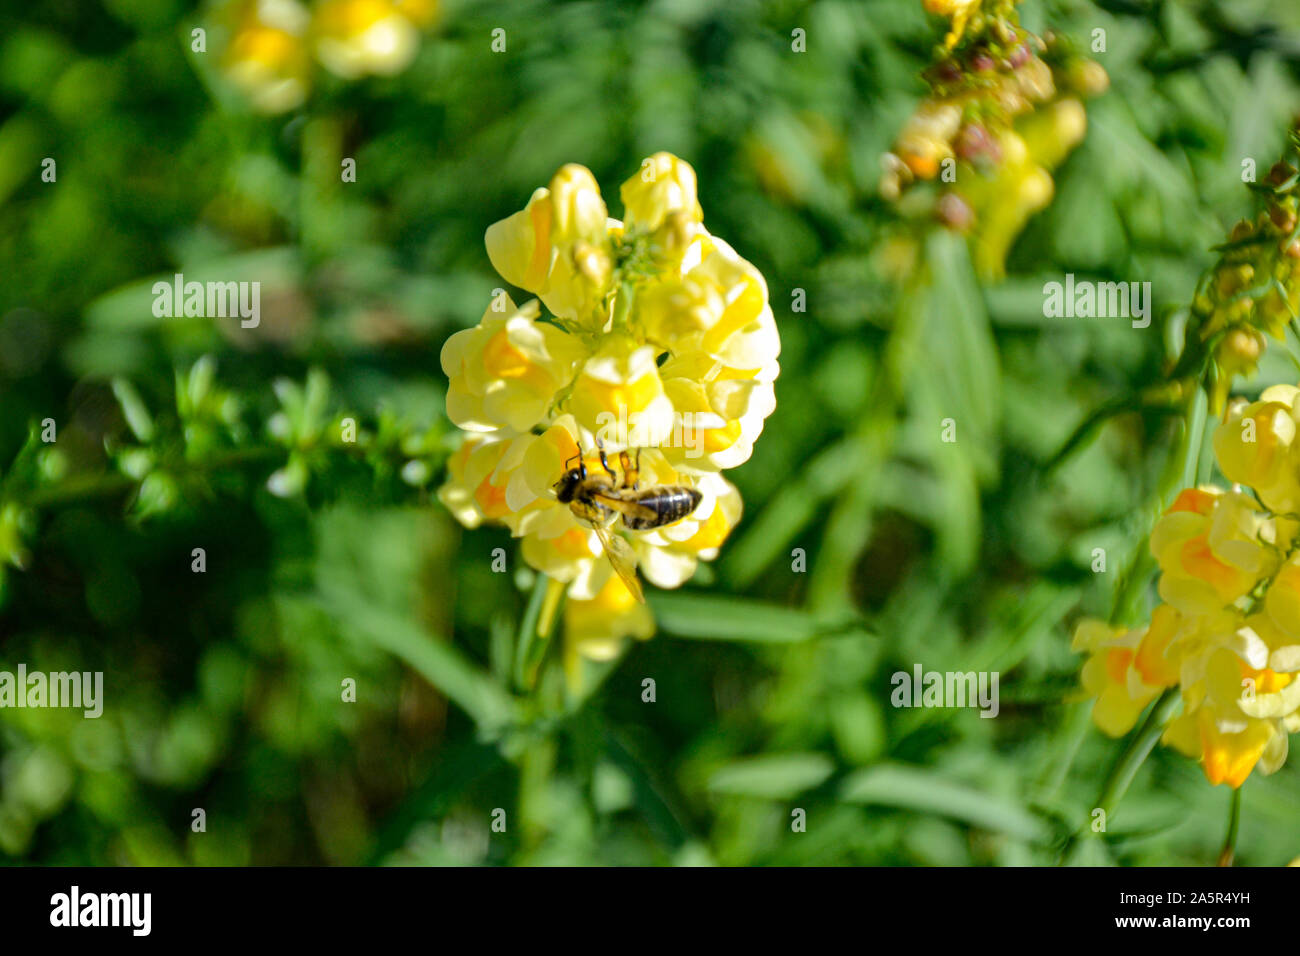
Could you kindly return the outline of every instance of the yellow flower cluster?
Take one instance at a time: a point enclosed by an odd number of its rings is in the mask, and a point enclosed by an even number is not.
[[[627,636],[649,637],[654,623],[612,571],[595,530],[557,499],[554,485],[579,459],[592,472],[604,473],[599,448],[605,451],[617,483],[622,481],[621,451],[639,466],[638,486],[686,485],[697,489],[702,500],[686,518],[663,527],[633,531],[611,525],[610,532],[625,534],[647,580],[660,587],[675,588],[692,576],[699,560],[711,560],[741,517],[741,497],[721,472],[746,461],[774,403],[780,340],[762,274],[704,226],[693,168],[675,156],[661,152],[644,160],[639,171],[621,186],[624,221],[612,219],[592,173],[581,165],[566,165],[516,213],[488,228],[485,241],[491,262],[506,281],[539,297],[518,306],[499,289],[477,326],[451,335],[441,353],[442,368],[448,377],[447,414],[467,434],[438,497],[467,528],[488,522],[505,524],[521,542],[525,562],[567,586],[566,633],[590,657],[608,656]]]
[[[1072,53],[1057,35],[1040,38],[1019,26],[1012,0],[981,5],[978,0],[924,0],[927,11],[951,17],[953,26],[937,62],[925,74],[932,90],[902,129],[892,152],[885,154],[880,194],[893,201],[917,181],[938,181],[938,196],[927,197],[924,210],[950,228],[975,235],[975,263],[984,275],[1000,277],[1008,249],[1030,216],[1050,203],[1055,187],[1050,171],[1083,139],[1087,118],[1080,98],[1102,92],[1109,80],[1100,65]]]
[[[1217,414],[1222,408],[1235,375],[1253,373],[1266,345],[1266,335],[1283,342],[1288,325],[1300,314],[1300,225],[1296,198],[1300,141],[1293,133],[1291,155],[1273,166],[1259,191],[1266,196],[1266,208],[1253,220],[1243,220],[1234,227],[1222,256],[1193,302],[1193,333],[1213,357],[1215,375],[1211,390],[1211,410]]]
[[[1075,633],[1074,648],[1091,654],[1081,674],[1084,688],[1097,698],[1092,715],[1100,728],[1115,737],[1129,731],[1144,708],[1166,688],[1179,686],[1184,711],[1165,728],[1163,741],[1201,762],[1209,781],[1239,787],[1257,765],[1267,775],[1286,761],[1289,733],[1300,730],[1300,539],[1300,444],[1297,439],[1300,388],[1280,386],[1266,390],[1257,402],[1235,406],[1212,437],[1220,470],[1234,484],[1231,490],[1208,487],[1184,489],[1154,527],[1149,544],[1160,568],[1159,604],[1148,627],[1121,631],[1096,621],[1084,621]]]
[[[232,84],[241,90],[258,110],[275,114],[296,108],[304,102],[312,85],[312,55],[329,71],[347,80],[367,75],[393,75],[406,68],[417,53],[420,29],[431,25],[439,11],[438,0],[321,0],[310,9],[298,0],[234,0],[221,13],[230,33],[222,58],[223,71]]]

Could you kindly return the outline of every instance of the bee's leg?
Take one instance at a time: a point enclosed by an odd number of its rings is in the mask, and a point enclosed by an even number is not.
[[[639,474],[639,463],[641,452],[641,448],[638,447],[636,453],[634,469],[634,475],[633,490],[637,489],[638,485],[636,479]]]
[[[639,449],[638,452],[638,465],[634,465],[630,457],[626,451],[620,452],[620,468],[622,472],[622,481],[620,487],[636,489],[639,469]]]
[[[610,467],[603,445],[598,438],[597,440],[597,446],[601,463],[606,472],[613,478],[615,477],[614,473]]]

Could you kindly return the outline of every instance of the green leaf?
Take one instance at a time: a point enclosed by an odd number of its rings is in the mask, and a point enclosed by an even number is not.
[[[713,792],[776,799],[788,799],[822,784],[834,772],[834,763],[828,756],[818,753],[788,753],[763,755],[733,762],[716,770],[709,779],[708,786]]]
[[[329,612],[347,626],[358,632],[375,645],[395,655],[419,673],[473,718],[485,737],[492,737],[519,719],[520,711],[516,700],[484,672],[469,661],[451,644],[426,633],[402,615],[359,603],[323,601]]]
[[[819,627],[815,619],[807,613],[761,602],[733,598],[691,594],[656,594],[649,599],[657,621],[662,630],[680,637],[711,640],[792,643],[810,639],[818,633]]]
[[[1044,842],[1049,834],[1049,828],[1026,808],[1011,800],[971,788],[965,784],[949,780],[930,770],[894,764],[884,764],[853,773],[841,784],[840,799],[850,803],[879,805],[951,818],[978,828],[1002,833],[1030,842]]]

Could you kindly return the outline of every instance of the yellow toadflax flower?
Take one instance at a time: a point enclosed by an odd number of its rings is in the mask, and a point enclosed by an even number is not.
[[[526,432],[545,417],[558,389],[571,380],[582,353],[578,343],[558,329],[538,321],[539,310],[535,299],[519,309],[504,295],[489,306],[478,326],[451,335],[441,351],[441,365],[450,382],[447,398],[447,414],[458,427],[472,432],[489,432],[505,427],[517,432]]]
[[[1163,689],[1177,682],[1177,670],[1166,655],[1180,623],[1179,614],[1168,606],[1160,606],[1154,615],[1150,627],[1144,630],[1114,629],[1097,620],[1085,620],[1077,627],[1072,646],[1073,650],[1091,654],[1082,671],[1082,685],[1096,700],[1093,711],[1094,722],[1110,736],[1119,736],[1131,730],[1141,712]]]
[[[1284,765],[1290,734],[1300,729],[1300,522],[1295,517],[1300,460],[1295,443],[1294,402],[1300,388],[1272,387],[1255,403],[1237,406],[1215,432],[1214,444],[1221,471],[1239,484],[1229,491],[1209,486],[1184,489],[1153,528],[1149,544],[1161,570],[1159,593],[1166,603],[1157,607],[1147,630],[1115,631],[1097,622],[1085,622],[1076,633],[1074,649],[1091,653],[1081,672],[1084,688],[1096,698],[1093,719],[1104,732],[1117,736],[1130,730],[1140,714],[1163,688],[1176,686],[1184,709],[1164,728],[1163,742],[1200,762],[1210,783],[1240,787],[1255,768],[1268,775]]]
[[[527,564],[565,586],[569,603],[563,616],[572,654],[605,658],[628,637],[648,637],[654,628],[629,568],[635,564],[648,582],[677,588],[694,574],[699,561],[714,558],[744,511],[739,492],[720,472],[748,460],[766,417],[774,410],[780,343],[763,276],[728,244],[705,230],[694,169],[670,153],[655,153],[620,189],[627,221],[612,220],[593,174],[582,166],[567,164],[517,212],[486,230],[488,257],[506,281],[540,297],[518,307],[501,295],[476,327],[451,335],[442,352],[449,418],[469,434],[450,464],[439,498],[467,528],[489,520],[509,527]]]
[[[1295,398],[1300,390],[1292,386],[1275,386],[1265,390],[1257,402],[1232,408],[1227,418],[1216,430],[1213,437],[1214,450],[1224,475],[1233,481],[1253,488],[1265,505],[1276,512],[1284,513],[1300,511],[1300,479],[1297,475],[1294,451],[1296,428]]]
[[[1185,613],[1203,613],[1221,609],[1246,594],[1277,565],[1277,554],[1271,545],[1277,538],[1276,524],[1268,514],[1260,510],[1252,498],[1242,492],[1225,492],[1212,488],[1184,489],[1156,525],[1151,536],[1151,550],[1163,572],[1158,586],[1162,598]]]

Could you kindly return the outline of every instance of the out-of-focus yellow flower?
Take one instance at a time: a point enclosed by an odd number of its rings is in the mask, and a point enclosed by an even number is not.
[[[1232,481],[1253,487],[1266,507],[1284,513],[1300,510],[1300,481],[1297,477],[1295,450],[1296,424],[1294,404],[1298,390],[1292,386],[1276,386],[1266,390],[1258,401],[1234,410],[1216,430],[1213,437],[1214,450],[1222,472]]]
[[[1157,523],[1150,538],[1151,551],[1163,571],[1158,588],[1163,599],[1184,613],[1193,614],[1220,609],[1246,594],[1277,565],[1277,554],[1271,545],[1276,526],[1248,495],[1209,488],[1185,489]]]
[[[234,0],[225,6],[220,18],[228,25],[231,35],[221,59],[223,72],[259,111],[276,114],[302,105],[311,87],[312,53],[326,69],[347,80],[367,75],[393,75],[408,67],[418,50],[420,28],[431,25],[439,14],[439,0],[321,0],[310,9],[298,0]]]
[[[1184,710],[1164,728],[1163,742],[1200,761],[1209,782],[1240,787],[1253,770],[1271,774],[1286,762],[1290,733],[1300,730],[1300,563],[1300,521],[1280,511],[1295,506],[1295,387],[1268,389],[1257,403],[1235,409],[1215,433],[1214,443],[1221,470],[1231,479],[1251,486],[1263,505],[1245,491],[1201,487],[1184,489],[1154,527],[1149,543],[1162,571],[1158,590],[1167,603],[1157,608],[1145,633],[1114,631],[1091,622],[1076,635],[1075,648],[1092,652],[1081,673],[1084,687],[1097,698],[1093,719],[1112,736],[1127,731],[1159,688],[1177,685]]]
[[[945,38],[945,47],[950,49],[958,43],[964,34],[967,23],[980,8],[982,0],[923,0],[923,6],[926,12],[951,18],[952,22],[951,30]]]
[[[589,600],[571,598],[565,603],[563,618],[564,650],[564,669],[569,687],[581,687],[582,660],[603,661],[615,660],[630,639],[645,640],[654,635],[654,618],[647,606],[638,602],[617,576],[610,576],[600,590]]]
[[[232,35],[222,58],[222,67],[226,76],[249,100],[258,111],[280,114],[303,104],[310,86],[310,60],[306,37],[310,17],[307,9],[295,0],[253,0],[234,7]]]
[[[414,22],[391,0],[324,0],[315,9],[312,26],[317,57],[327,69],[346,80],[366,75],[393,75],[405,69],[415,56],[419,43],[419,33]]]
[[[581,357],[581,344],[555,327],[538,321],[539,310],[534,300],[517,309],[505,296],[488,308],[478,326],[455,333],[443,344],[441,365],[450,382],[447,398],[447,414],[461,429],[485,433],[502,427],[524,433],[544,418],[558,390],[570,380]],[[503,311],[496,311],[496,304],[503,305]]]
[[[935,62],[924,74],[932,89],[901,130],[892,151],[882,157],[881,195],[892,202],[914,183],[937,181],[928,193],[931,215],[948,228],[971,236],[974,263],[982,276],[997,279],[1004,275],[1006,254],[1030,217],[1048,204],[1054,193],[1053,171],[1082,139],[1087,127],[1082,98],[1102,93],[1108,83],[1104,69],[1074,52],[1053,32],[1038,37],[1020,26],[1014,0],[925,0],[926,9],[952,18],[952,27]],[[926,200],[920,197],[906,208],[918,211]]]
[[[1167,656],[1180,624],[1179,614],[1166,604],[1156,610],[1149,628],[1131,630],[1111,628],[1103,622],[1090,619],[1081,622],[1075,632],[1072,649],[1090,655],[1082,670],[1082,683],[1086,691],[1096,698],[1092,715],[1097,726],[1110,736],[1121,736],[1130,730],[1143,710],[1165,688],[1177,682],[1176,663]]]
[[[440,5],[439,0],[393,0],[393,6],[399,13],[415,25],[422,28],[430,26],[437,20],[440,12]]]
[[[939,174],[942,161],[953,156],[952,141],[961,126],[963,110],[959,104],[942,101],[924,102],[912,116],[900,134],[895,152],[913,176],[923,180],[933,179]]]
[[[1047,206],[1053,197],[1055,189],[1050,170],[1056,167],[1082,139],[1086,130],[1086,113],[1078,99],[1067,98],[1033,114],[1023,122],[1019,131],[1006,131],[995,139],[1002,159],[992,178],[966,177],[956,191],[974,211],[981,224],[974,251],[975,262],[984,275],[1002,277],[1008,251],[1030,217]]]
[[[1288,722],[1293,725],[1300,697],[1287,689],[1294,683],[1290,674],[1276,672],[1265,666],[1269,656],[1268,646],[1248,623],[1234,633],[1232,645],[1215,646],[1199,656],[1200,679],[1183,684],[1184,713],[1171,722],[1164,735],[1165,741],[1189,756],[1200,760],[1211,784],[1227,783],[1234,788],[1239,787],[1257,766],[1265,775],[1276,771],[1285,761],[1288,749]]]
[[[1300,564],[1294,558],[1279,570],[1271,583],[1265,596],[1265,610],[1273,624],[1296,643],[1300,643]],[[1285,666],[1280,669],[1291,671],[1297,668]]]

